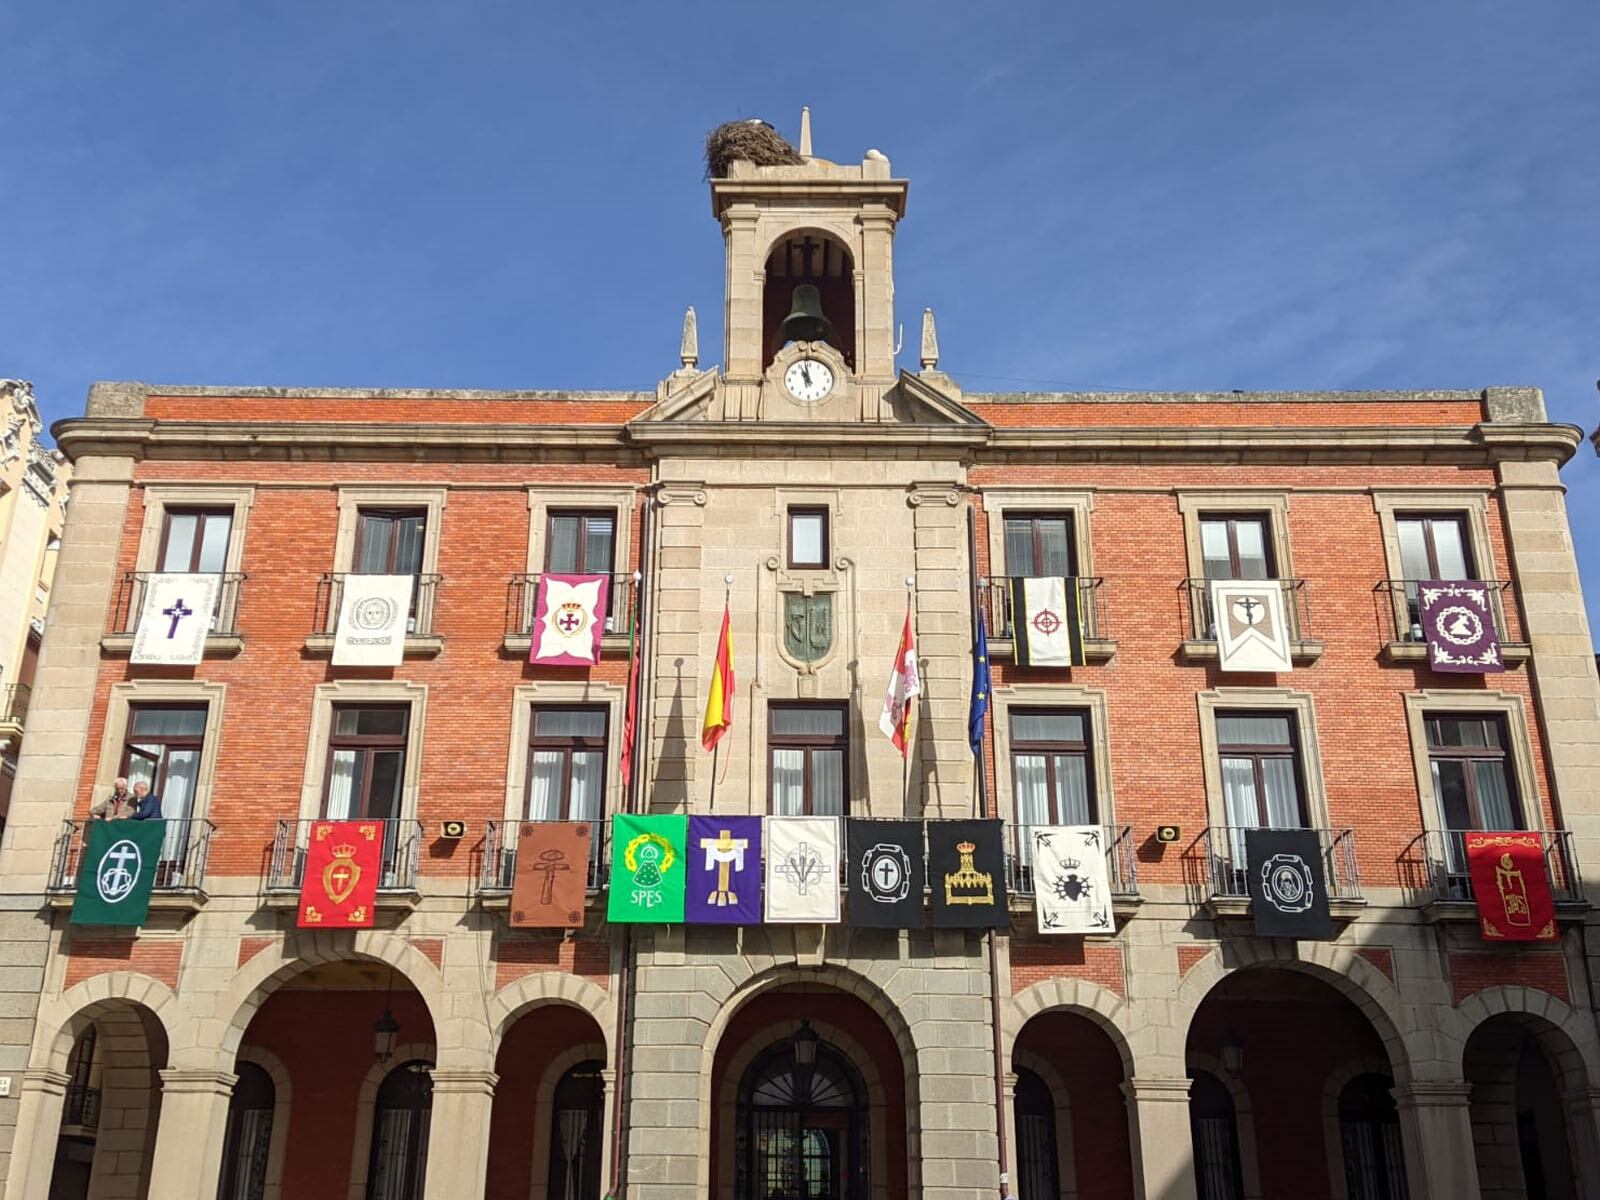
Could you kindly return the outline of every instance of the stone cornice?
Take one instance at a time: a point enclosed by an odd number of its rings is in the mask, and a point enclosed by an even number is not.
[[[874,451],[894,456],[919,446],[952,452],[984,445],[990,434],[986,426],[971,426],[877,423],[833,423],[750,421],[655,422],[630,426],[626,433],[631,442],[654,449],[658,455],[673,448],[736,446],[758,454],[775,448],[790,456],[813,453],[819,447],[850,447],[862,450],[870,457]]]

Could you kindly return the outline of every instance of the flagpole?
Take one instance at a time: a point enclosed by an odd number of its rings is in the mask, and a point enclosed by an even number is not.
[[[708,812],[714,812],[717,785],[721,734],[713,746],[713,757]],[[724,577],[725,591],[725,614],[731,609],[731,588],[734,581],[733,575],[727,573]],[[720,657],[722,650],[719,626],[719,642],[714,662]]]
[[[912,741],[907,741],[902,751],[902,816],[910,816],[909,799],[909,762],[912,751]],[[907,622],[911,623],[913,616],[913,601],[915,581],[915,575],[909,575],[904,579],[907,590]],[[908,697],[907,703],[914,705],[919,697]],[[908,711],[908,724],[914,721],[914,715]],[[920,669],[917,676],[920,680]]]

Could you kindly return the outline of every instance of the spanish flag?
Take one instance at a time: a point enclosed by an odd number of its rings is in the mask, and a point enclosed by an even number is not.
[[[735,690],[729,610],[726,603],[718,640],[715,662],[710,682],[702,729],[702,746],[712,751],[733,722],[733,701]]]

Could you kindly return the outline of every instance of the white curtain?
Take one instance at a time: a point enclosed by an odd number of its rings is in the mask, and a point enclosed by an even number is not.
[[[341,749],[334,752],[325,808],[325,818],[333,820],[342,820],[350,817],[355,797],[359,790],[359,754],[356,750]]]
[[[842,816],[844,812],[843,779],[843,752],[836,750],[813,750],[812,755],[812,811],[814,815]]]
[[[527,819],[531,821],[559,820],[560,816],[560,786],[564,764],[562,752],[549,750],[538,750],[533,752],[533,762],[527,806]]]
[[[805,754],[803,750],[775,749],[773,753],[771,812],[776,815],[801,815],[803,811]]]
[[[603,754],[593,751],[575,751],[572,755],[572,771],[569,813],[572,820],[595,820],[599,818],[602,806]]]

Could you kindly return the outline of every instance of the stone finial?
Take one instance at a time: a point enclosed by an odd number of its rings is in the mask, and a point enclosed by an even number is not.
[[[680,347],[680,357],[683,368],[692,369],[697,367],[699,358],[696,311],[691,305],[686,310],[683,323]]]
[[[922,370],[931,370],[937,368],[940,355],[934,314],[932,308],[925,308],[922,320],[920,360]]]
[[[802,107],[798,151],[803,158],[813,157],[811,123],[809,107]]]

